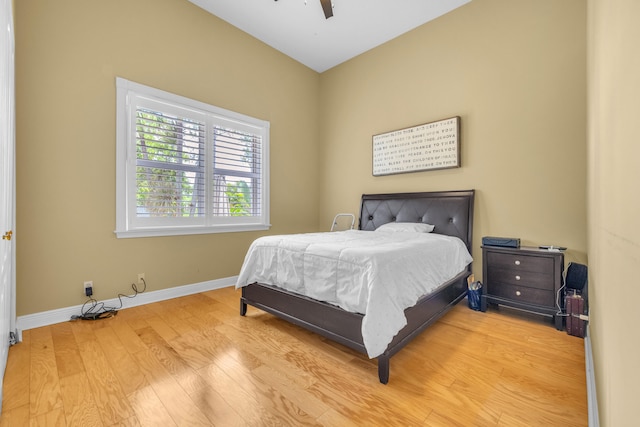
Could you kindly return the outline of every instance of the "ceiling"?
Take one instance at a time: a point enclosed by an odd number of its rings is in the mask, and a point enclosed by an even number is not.
[[[188,0],[192,3],[253,36],[290,57],[318,72],[325,71],[467,3],[472,0],[333,0],[333,16],[326,20],[319,0]]]

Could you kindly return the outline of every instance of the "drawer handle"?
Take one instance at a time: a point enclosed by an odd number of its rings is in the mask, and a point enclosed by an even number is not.
[[[517,275],[516,274],[515,279],[519,281],[520,279],[521,281],[521,276]]]
[[[520,265],[521,264],[520,260],[515,260],[515,265]]]
[[[520,291],[516,291],[516,295],[519,296],[521,295],[521,292]]]

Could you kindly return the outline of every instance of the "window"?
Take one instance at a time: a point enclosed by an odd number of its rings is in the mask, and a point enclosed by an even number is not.
[[[269,228],[268,166],[269,122],[263,121],[119,78],[117,78],[117,114],[116,233],[118,237],[137,237],[258,230]]]

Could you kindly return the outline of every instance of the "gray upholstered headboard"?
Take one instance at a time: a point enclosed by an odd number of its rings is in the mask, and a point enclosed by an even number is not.
[[[466,190],[462,191],[423,192],[413,193],[373,194],[364,194],[362,197],[359,224],[359,230],[374,230],[381,225],[390,222],[420,222],[435,225],[434,233],[456,236],[464,241],[471,252],[473,226],[474,190]]]

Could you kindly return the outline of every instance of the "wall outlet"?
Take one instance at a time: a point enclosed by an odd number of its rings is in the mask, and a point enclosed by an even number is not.
[[[137,283],[141,285],[143,285],[145,282],[145,273],[138,273],[137,279]]]
[[[85,281],[84,284],[83,289],[84,287],[84,292],[85,296],[92,296],[93,292],[93,282],[91,281]]]

